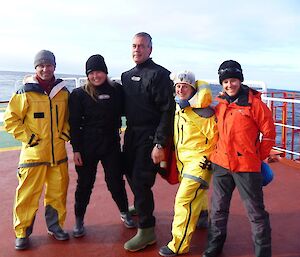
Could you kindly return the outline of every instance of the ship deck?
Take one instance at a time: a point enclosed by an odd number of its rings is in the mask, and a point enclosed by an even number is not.
[[[92,257],[96,256],[111,257],[125,257],[129,256],[142,257],[159,256],[157,251],[171,239],[171,226],[173,215],[173,207],[175,194],[177,189],[177,185],[170,185],[158,176],[153,190],[155,199],[155,215],[157,219],[156,231],[157,235],[157,243],[141,251],[133,253],[123,250],[123,244],[135,234],[136,229],[126,229],[121,222],[117,209],[106,187],[101,166],[100,165],[94,189],[86,216],[85,222],[87,233],[85,237],[77,239],[71,237],[69,241],[60,242],[47,235],[44,217],[44,211],[42,199],[38,210],[33,233],[30,238],[30,249],[22,251],[17,251],[13,248],[15,239],[12,227],[12,209],[15,189],[17,185],[16,170],[19,154],[19,150],[1,151],[0,168],[1,177],[0,184],[1,191],[0,196],[1,209],[0,216],[0,257],[20,256],[25,257],[48,257],[69,256],[73,257],[82,256]],[[274,181],[264,188],[265,202],[266,207],[270,214],[272,230],[273,257],[300,257],[299,233],[300,229],[300,206],[299,202],[300,194],[300,164],[281,158],[281,162],[270,163],[275,175]],[[231,204],[230,216],[228,226],[228,236],[221,257],[243,257],[254,256],[249,222],[236,189]],[[76,174],[72,160],[71,149],[68,144],[70,182],[67,202],[68,212],[65,227],[66,231],[71,232],[74,222],[73,206],[74,202],[74,193],[76,182]],[[201,256],[206,242],[207,230],[196,230],[193,238],[190,253],[182,256]],[[128,188],[129,199],[131,204],[133,198],[132,194]]]

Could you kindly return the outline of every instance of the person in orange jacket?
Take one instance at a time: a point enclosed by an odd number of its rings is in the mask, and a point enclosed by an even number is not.
[[[227,224],[231,198],[235,187],[237,187],[242,200],[247,212],[249,220],[251,224],[253,241],[255,250],[255,256],[260,257],[271,257],[271,230],[268,212],[265,209],[263,197],[262,184],[261,164],[264,159],[268,157],[269,153],[275,142],[276,133],[271,111],[261,100],[259,92],[252,89],[242,83],[244,79],[241,66],[237,61],[229,60],[221,64],[218,71],[220,84],[223,86],[223,93],[217,97],[218,104],[215,109],[219,134],[219,138],[216,148],[211,157],[213,173],[213,187],[209,228],[208,233],[208,243],[202,257],[214,257],[219,255],[223,248],[227,233]]]

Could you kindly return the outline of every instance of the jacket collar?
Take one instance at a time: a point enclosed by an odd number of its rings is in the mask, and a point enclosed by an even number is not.
[[[137,69],[141,69],[149,65],[150,64],[154,63],[152,59],[153,58],[148,58],[146,61],[140,64],[137,64],[136,67]]]
[[[39,84],[36,78],[35,79],[35,75],[29,75],[25,77],[23,81],[24,85],[21,89],[22,90],[23,90],[26,92],[37,92],[45,95],[44,90]],[[66,82],[61,79],[57,79],[55,82],[53,87],[49,95],[49,96],[51,99],[61,90],[66,87]]]

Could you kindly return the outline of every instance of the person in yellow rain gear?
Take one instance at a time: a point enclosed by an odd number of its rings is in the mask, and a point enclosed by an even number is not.
[[[214,113],[214,109],[210,107],[212,100],[212,96],[209,84],[203,81],[195,81],[195,75],[189,71],[184,71],[176,74],[172,73],[170,76],[174,82],[176,95],[175,99],[176,103],[176,108],[174,122],[174,140],[177,162],[177,166],[181,182],[176,195],[174,210],[175,211],[172,227],[172,239],[167,245],[160,248],[159,253],[162,256],[174,256],[186,253],[189,251],[192,236],[198,222],[199,216],[202,210],[207,214],[208,202],[208,191],[211,175],[209,158],[216,144],[218,136],[217,127]]]
[[[63,227],[66,216],[66,199],[69,180],[68,173],[67,155],[65,146],[65,142],[69,140],[68,109],[68,103],[69,93],[65,86],[64,81],[55,78],[54,73],[56,65],[55,57],[53,53],[47,50],[41,50],[36,55],[34,59],[35,75],[25,77],[23,86],[12,96],[4,115],[4,128],[18,140],[22,142],[22,146],[18,168],[17,178],[19,183],[16,191],[13,215],[13,223],[16,237],[15,246],[15,250],[20,250],[27,249],[29,245],[29,237],[32,232],[35,216],[39,206],[39,199],[45,185],[45,196],[44,200],[45,210],[45,216],[47,225],[48,233],[58,240],[65,240],[69,239],[68,233],[63,230]]]

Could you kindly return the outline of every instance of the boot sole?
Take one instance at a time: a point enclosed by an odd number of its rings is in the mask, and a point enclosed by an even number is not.
[[[24,245],[26,246],[15,246],[15,250],[25,250],[29,248],[29,245]]]
[[[147,247],[148,246],[155,244],[157,241],[156,239],[154,240],[150,242],[149,242],[141,247],[137,249],[128,249],[124,247],[124,249],[131,252],[135,252],[143,249]]]
[[[130,226],[125,223],[123,223],[125,227],[129,229],[136,228],[136,225],[132,226]]]
[[[72,233],[72,236],[75,238],[79,238],[84,237],[86,233],[85,234],[85,230],[84,232],[80,234]]]
[[[69,240],[69,236],[64,238],[57,237],[54,235],[56,234],[48,230],[47,233],[55,239],[59,241],[64,241]]]

